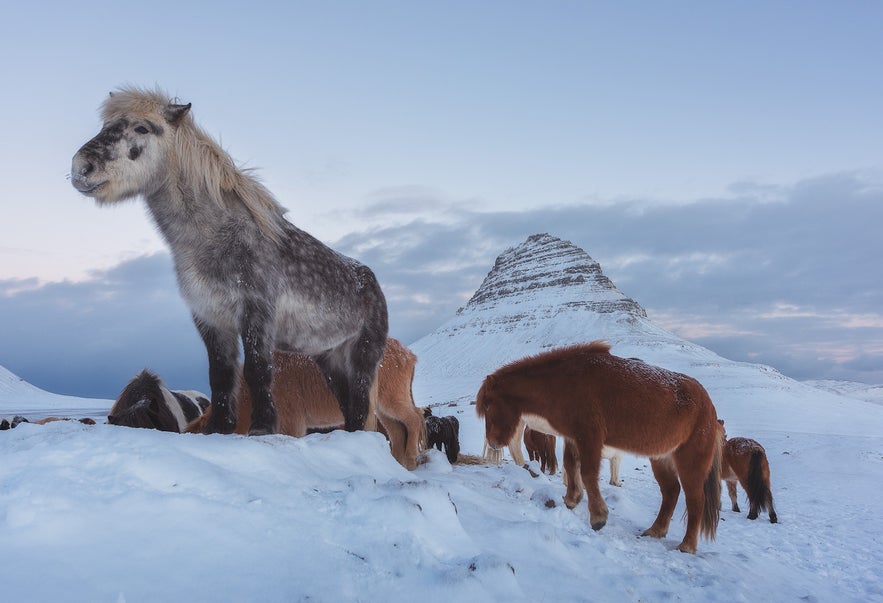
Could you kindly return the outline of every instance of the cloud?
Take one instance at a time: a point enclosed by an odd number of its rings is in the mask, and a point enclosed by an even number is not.
[[[378,195],[362,213],[377,226],[350,235],[337,242],[338,247],[370,264],[388,287],[407,294],[391,303],[393,323],[417,305],[412,300],[432,300],[419,315],[420,326],[410,317],[400,319],[410,336],[428,332],[448,318],[476,289],[500,252],[537,232],[548,232],[576,243],[596,259],[621,290],[641,303],[659,324],[735,360],[766,362],[798,378],[840,378],[883,383],[883,356],[877,351],[882,340],[879,309],[883,306],[883,283],[877,277],[883,244],[878,225],[883,223],[883,186],[874,174],[842,173],[803,181],[788,187],[743,182],[732,186],[727,197],[667,203],[639,200],[555,206],[520,212],[483,212],[473,204],[447,202],[436,192],[415,190],[412,207],[417,215],[403,221],[401,207],[408,205],[400,190],[395,194],[395,214]],[[850,355],[819,353],[830,342],[832,349],[846,349],[865,362],[846,360]]]
[[[883,241],[878,232],[883,219],[883,187],[865,175],[850,173],[807,180],[786,188],[740,183],[724,198],[662,203],[643,200],[553,206],[527,211],[483,211],[479,203],[447,198],[436,190],[414,187],[378,191],[362,209],[364,228],[331,243],[333,247],[366,263],[378,274],[389,304],[391,334],[408,344],[427,334],[451,317],[475,292],[501,252],[540,231],[570,240],[593,256],[620,289],[640,303],[657,324],[731,359],[768,364],[795,378],[834,378],[883,384],[883,283],[878,277]],[[178,292],[169,255],[160,253],[125,261],[108,270],[92,272],[84,282],[41,283],[32,279],[0,281],[0,363],[40,387],[62,393],[114,398],[132,375],[145,366],[158,372],[174,388],[208,390],[205,351]]]
[[[124,262],[109,270],[93,272],[87,281],[44,284],[22,288],[17,281],[0,281],[0,329],[5,335],[0,341],[0,364],[32,383],[53,392],[90,397],[115,398],[132,376],[145,367],[157,371],[172,388],[205,390],[207,386],[207,363],[204,349],[184,304],[179,296],[169,255],[160,253]]]

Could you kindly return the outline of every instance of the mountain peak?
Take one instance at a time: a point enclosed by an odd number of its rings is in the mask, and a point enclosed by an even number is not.
[[[623,312],[646,318],[646,313],[640,305],[617,289],[609,278],[604,275],[599,264],[586,252],[572,243],[546,233],[530,235],[524,242],[503,252],[496,260],[494,266],[465,307],[459,310],[458,315],[495,307],[501,304],[531,305],[536,300],[548,307],[552,295],[558,307],[578,308],[599,313]]]

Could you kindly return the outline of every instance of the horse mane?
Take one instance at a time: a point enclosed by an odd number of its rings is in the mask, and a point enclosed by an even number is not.
[[[239,202],[245,208],[264,234],[277,242],[283,239],[285,210],[256,177],[252,168],[238,168],[233,159],[214,139],[198,126],[188,111],[177,123],[174,132],[174,143],[180,177],[198,187],[221,208],[231,203]],[[158,87],[152,90],[132,85],[122,87],[112,93],[102,106],[102,117],[106,123],[134,114],[159,118],[165,123],[164,110],[175,101],[168,94]]]

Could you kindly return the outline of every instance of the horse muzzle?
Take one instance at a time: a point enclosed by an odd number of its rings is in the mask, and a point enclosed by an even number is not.
[[[102,187],[108,182],[105,180],[96,182],[89,177],[95,170],[95,164],[81,153],[77,153],[73,158],[70,176],[71,183],[77,191],[88,196],[93,196]]]

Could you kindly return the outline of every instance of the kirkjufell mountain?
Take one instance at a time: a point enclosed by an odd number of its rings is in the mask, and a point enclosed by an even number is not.
[[[496,260],[486,278],[468,302],[448,322],[410,346],[419,358],[413,391],[418,404],[467,406],[473,399],[484,377],[508,362],[557,347],[603,339],[612,345],[612,354],[635,358],[696,377],[709,391],[721,416],[726,417],[732,405],[740,405],[740,417],[757,415],[759,424],[767,424],[770,411],[793,415],[795,423],[802,421],[802,402],[808,394],[818,398],[819,390],[788,378],[769,366],[729,361],[707,349],[683,339],[654,324],[640,304],[618,289],[588,253],[570,242],[548,234],[535,234],[519,245],[504,251]],[[836,428],[843,433],[862,432],[860,421],[846,417],[851,411]],[[850,399],[830,394],[830,404],[847,404]],[[777,409],[769,409],[769,392],[776,392]]]

